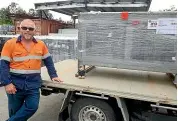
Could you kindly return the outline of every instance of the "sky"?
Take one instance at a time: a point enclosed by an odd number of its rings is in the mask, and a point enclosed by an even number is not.
[[[11,2],[15,2],[19,4],[19,6],[23,8],[23,9],[27,11],[31,8],[35,8],[34,5],[34,3],[43,2],[57,1],[61,1],[59,0],[2,0],[4,1],[0,3],[0,8],[5,7],[7,7]],[[177,0],[152,0],[151,6],[150,7],[150,11],[157,11],[170,8],[170,6],[175,5],[177,9],[178,4]],[[56,18],[62,18],[62,20],[67,21],[71,20],[71,17],[66,15],[61,14],[54,12],[52,12],[52,13],[55,19]]]

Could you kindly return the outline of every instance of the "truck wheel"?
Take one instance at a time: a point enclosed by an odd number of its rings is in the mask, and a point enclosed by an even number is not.
[[[96,99],[90,98],[80,98],[82,99],[78,99],[73,105],[71,111],[71,116],[70,114],[71,120],[72,121],[116,121],[116,117],[114,112],[110,105],[104,101]]]

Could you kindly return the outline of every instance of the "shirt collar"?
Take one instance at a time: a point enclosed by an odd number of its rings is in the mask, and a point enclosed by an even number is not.
[[[21,42],[22,35],[21,37],[21,35],[19,36],[18,37],[16,42]],[[33,37],[32,41],[36,43],[37,43],[37,40]]]

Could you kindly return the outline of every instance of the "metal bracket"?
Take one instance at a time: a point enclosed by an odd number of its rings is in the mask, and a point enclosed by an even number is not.
[[[103,95],[105,94],[103,94],[100,96],[95,95],[87,94],[81,92],[79,93],[77,92],[74,94],[82,96],[95,98],[108,100],[109,98]]]
[[[171,110],[177,111],[177,108],[170,107],[166,106],[154,105],[156,104],[151,104],[151,107],[159,108]]]
[[[85,76],[86,74],[87,73],[89,72],[96,67],[95,66],[90,66],[86,68],[86,65],[83,65],[84,70],[82,71],[79,70],[80,65],[78,65],[78,71],[76,75],[76,78],[77,76]],[[82,73],[80,74],[80,73]],[[81,75],[82,74],[82,75]]]
[[[59,119],[57,120],[62,121],[66,121],[69,117],[68,106],[72,97],[73,94],[74,93],[68,90],[66,92],[63,100],[62,103],[59,114]]]
[[[63,110],[64,109],[67,107],[70,102],[71,97],[72,99],[73,92],[72,92],[68,90],[67,90],[64,97],[60,110],[61,113]]]
[[[123,98],[117,97],[116,98],[118,106],[121,110],[123,117],[124,121],[129,121],[129,115],[125,102]]]
[[[96,67],[94,66],[90,66],[85,69],[85,73],[87,73]]]
[[[47,20],[48,19],[49,19],[45,11],[43,9],[42,11],[44,14]]]

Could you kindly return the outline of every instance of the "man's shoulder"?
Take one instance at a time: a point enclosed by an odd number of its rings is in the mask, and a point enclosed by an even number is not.
[[[37,42],[40,44],[45,44],[44,41],[37,39]]]
[[[46,45],[44,41],[42,40],[37,39],[37,42],[39,46],[45,47]]]
[[[5,42],[7,43],[11,43],[9,44],[16,43],[17,39],[18,38],[12,38],[10,39],[9,39]]]

